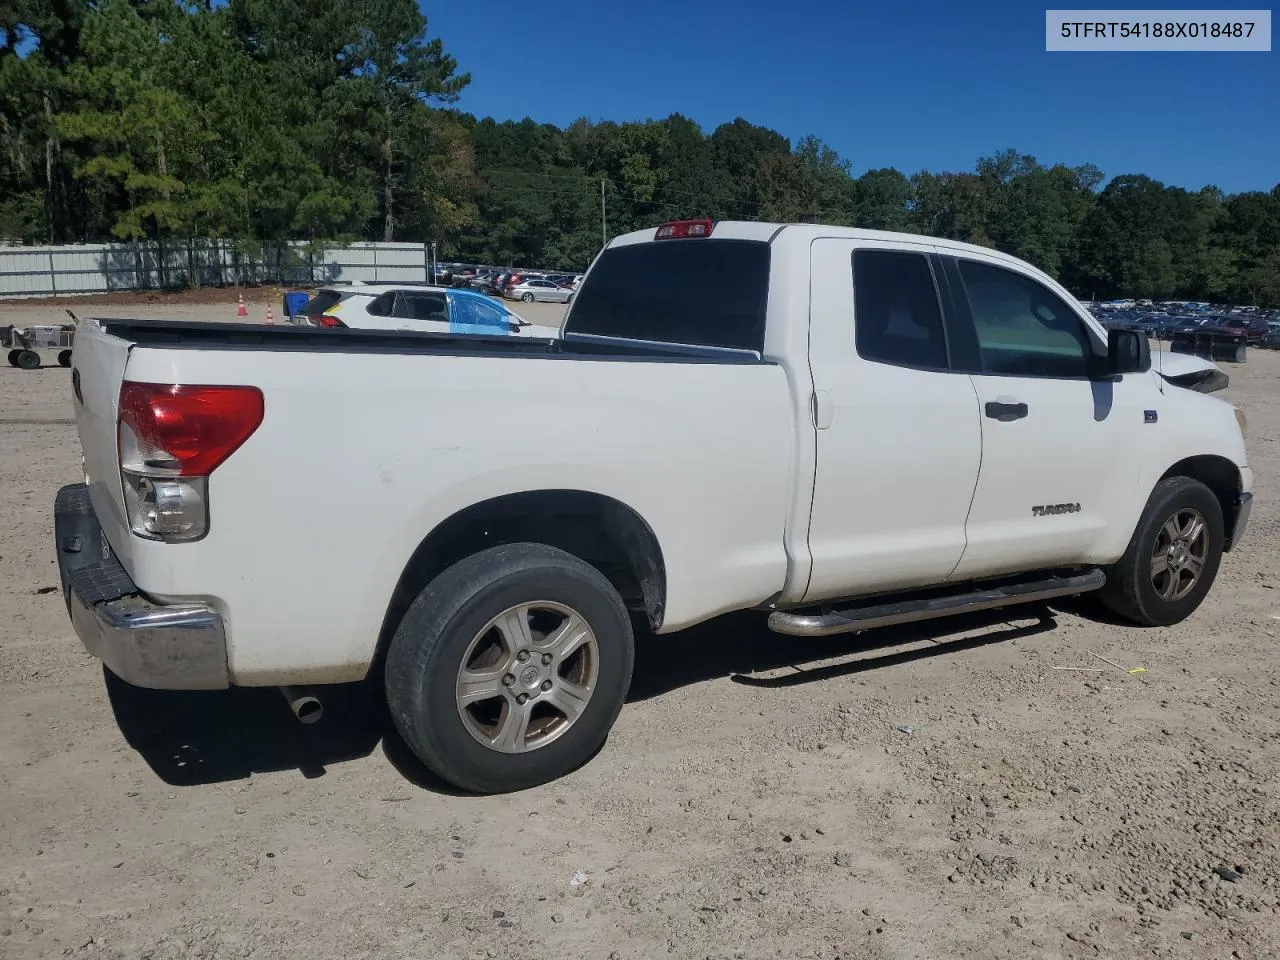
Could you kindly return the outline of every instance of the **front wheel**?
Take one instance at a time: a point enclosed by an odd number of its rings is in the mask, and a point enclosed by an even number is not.
[[[18,356],[22,351],[18,349],[11,349],[8,353],[7,357],[9,365],[16,367],[18,366]]]
[[[41,363],[39,354],[31,350],[22,350],[18,352],[16,359],[16,365],[20,368],[26,370],[33,370],[39,368]]]
[[[1098,597],[1109,610],[1141,626],[1165,626],[1183,621],[1197,609],[1213,584],[1220,564],[1224,541],[1224,520],[1221,506],[1216,496],[1201,482],[1187,477],[1171,477],[1156,485],[1124,556],[1107,571],[1108,582]]]
[[[72,360],[72,351],[69,349],[65,349],[60,351],[57,358],[60,366],[65,367],[70,367]]]
[[[565,300],[566,304],[571,304],[574,299],[574,294],[570,293]]]
[[[602,745],[623,705],[632,673],[634,642],[629,618],[619,594],[597,570],[569,553],[541,544],[523,543],[490,548],[456,563],[428,584],[413,602],[396,631],[387,654],[385,686],[391,717],[408,745],[430,770],[453,785],[479,793],[498,793],[531,787],[564,776],[588,760]]]

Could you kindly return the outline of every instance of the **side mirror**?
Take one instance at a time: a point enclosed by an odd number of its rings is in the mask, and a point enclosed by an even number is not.
[[[1146,335],[1139,331],[1113,328],[1108,333],[1107,374],[1112,375],[1147,372],[1151,367],[1150,343]]]

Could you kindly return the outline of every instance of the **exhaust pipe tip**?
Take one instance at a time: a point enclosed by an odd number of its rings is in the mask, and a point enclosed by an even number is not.
[[[297,720],[304,724],[312,724],[320,720],[323,714],[323,705],[319,698],[298,687],[280,687],[281,692]]]

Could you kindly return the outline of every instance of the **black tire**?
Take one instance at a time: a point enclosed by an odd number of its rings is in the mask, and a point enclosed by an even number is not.
[[[1153,491],[1126,551],[1118,562],[1106,570],[1108,582],[1098,595],[1099,601],[1114,614],[1143,626],[1166,626],[1183,621],[1198,608],[1214,582],[1220,564],[1224,541],[1224,523],[1222,509],[1217,497],[1202,482],[1186,477],[1173,477],[1161,481]],[[1185,595],[1163,598],[1157,588],[1153,571],[1153,555],[1162,542],[1162,532],[1168,522],[1177,520],[1185,511],[1194,511],[1203,518],[1205,525],[1202,567],[1196,580]],[[1162,585],[1170,582],[1161,573]]]
[[[535,296],[531,293],[526,292],[521,296],[521,300],[526,303],[534,302]]]
[[[517,543],[487,549],[450,566],[426,586],[410,606],[391,641],[386,660],[385,685],[389,711],[400,734],[419,759],[439,777],[460,788],[479,793],[498,793],[523,789],[551,781],[580,767],[602,746],[623,705],[630,684],[634,655],[634,641],[629,617],[617,590],[594,568],[567,552],[541,544]],[[457,699],[458,676],[472,643],[489,622],[515,604],[549,601],[574,609],[585,620],[596,640],[597,665],[593,692],[578,716],[556,739],[525,752],[504,753],[482,743],[470,732]]]
[[[39,354],[31,350],[22,350],[18,352],[16,359],[16,365],[20,368],[26,370],[33,370],[40,367],[41,363]]]
[[[72,359],[72,351],[69,349],[65,349],[60,351],[57,358],[60,366],[65,367],[70,367]]]
[[[7,357],[9,365],[16,367],[18,367],[17,358],[21,350],[17,349],[11,349],[8,353]]]
[[[566,304],[570,304],[573,302],[575,294],[570,292],[566,299]]]

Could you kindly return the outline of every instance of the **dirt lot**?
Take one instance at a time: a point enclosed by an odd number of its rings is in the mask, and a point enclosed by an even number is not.
[[[1226,394],[1247,406],[1258,500],[1247,544],[1226,559],[1217,585],[1198,615],[1174,629],[1147,631],[1086,621],[1066,611],[881,632],[860,638],[802,642],[770,636],[758,617],[735,616],[673,638],[643,638],[631,700],[605,749],[580,772],[546,787],[496,799],[452,795],[430,781],[355,688],[336,695],[320,725],[297,725],[274,690],[171,696],[108,688],[68,627],[53,561],[50,511],[57,486],[80,477],[66,369],[0,370],[0,841],[0,957],[9,958],[597,958],[706,957],[917,958],[1264,958],[1280,954],[1280,671],[1275,650],[1280,604],[1275,588],[1280,355],[1254,350]]]

